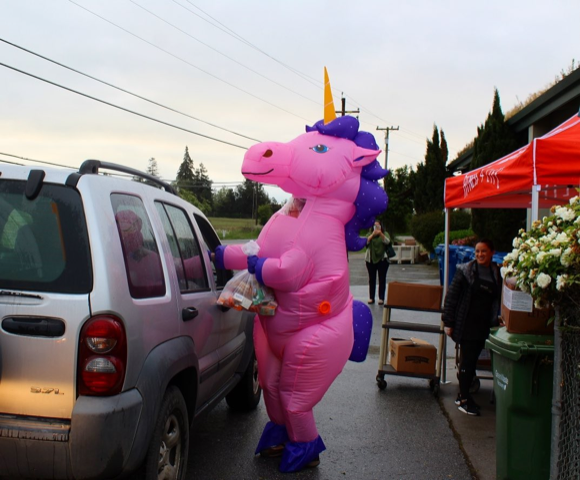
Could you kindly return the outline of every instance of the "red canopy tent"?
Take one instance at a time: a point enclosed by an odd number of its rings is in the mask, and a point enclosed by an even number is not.
[[[544,136],[535,139],[529,144],[502,158],[472,171],[447,179],[445,186],[445,208],[454,208],[546,208],[565,202],[577,193],[575,189],[580,185],[580,117],[577,114]],[[538,192],[538,203],[534,206],[533,191]]]
[[[532,208],[532,220],[538,219],[539,208],[548,208],[554,205],[565,203],[572,197],[578,194],[577,189],[580,185],[580,114],[574,116],[542,137],[536,138],[530,143],[512,153],[489,164],[469,172],[446,179],[444,196],[445,200],[445,251],[444,290],[447,290],[448,281],[449,209],[456,208]]]

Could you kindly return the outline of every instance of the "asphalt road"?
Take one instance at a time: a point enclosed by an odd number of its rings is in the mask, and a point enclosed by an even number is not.
[[[438,401],[431,393],[427,380],[410,377],[387,376],[387,390],[379,390],[375,379],[378,369],[378,357],[383,309],[375,303],[372,307],[374,318],[371,352],[364,363],[349,362],[315,410],[316,424],[328,450],[322,453],[319,467],[294,474],[283,474],[278,471],[279,459],[264,459],[253,454],[264,425],[269,420],[262,402],[255,412],[242,415],[231,413],[224,401],[195,427],[192,434],[187,480],[271,480],[285,478],[327,480],[345,479],[368,480],[402,479],[407,480],[468,480],[473,478],[447,418]],[[438,268],[434,266],[407,265],[391,265],[387,280],[438,284]],[[366,273],[362,254],[350,254],[351,290],[356,299],[364,301],[368,298]],[[439,314],[423,314],[411,320],[439,324]],[[430,334],[414,334],[435,343],[438,339]]]
[[[283,474],[278,471],[278,459],[266,459],[254,455],[254,450],[268,419],[263,401],[255,411],[246,414],[237,414],[230,411],[224,400],[199,423],[194,426],[191,435],[187,480],[251,480],[300,479],[325,480],[347,479],[360,480],[472,480],[470,469],[440,403],[431,393],[427,380],[411,377],[387,376],[388,387],[384,390],[379,390],[375,378],[377,374],[383,308],[375,304],[372,308],[374,319],[370,353],[364,363],[348,362],[343,371],[315,409],[315,416],[320,434],[328,449],[320,455],[321,462],[318,467],[293,474]],[[437,266],[403,264],[390,266],[387,281],[413,282],[439,284]],[[368,297],[367,276],[362,253],[350,254],[351,290],[356,300],[366,301]],[[400,311],[397,319],[439,325],[439,314]],[[435,344],[438,339],[431,334],[412,333]],[[453,347],[448,345],[446,355],[453,356]]]

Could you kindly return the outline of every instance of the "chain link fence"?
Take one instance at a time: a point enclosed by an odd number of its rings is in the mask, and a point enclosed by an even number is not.
[[[561,412],[558,436],[552,440],[557,442],[557,479],[562,480],[575,480],[580,479],[580,320],[579,315],[576,311],[576,315],[566,316],[566,320],[560,329],[561,338],[560,345],[560,388]]]

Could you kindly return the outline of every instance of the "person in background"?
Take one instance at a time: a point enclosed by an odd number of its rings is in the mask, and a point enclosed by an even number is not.
[[[369,278],[369,304],[374,304],[375,300],[376,284],[377,273],[378,275],[378,295],[379,299],[378,304],[383,306],[385,297],[386,281],[387,272],[389,267],[389,261],[387,253],[387,247],[391,242],[390,238],[379,221],[375,221],[374,225],[367,237],[367,248],[365,256],[365,260]]]
[[[501,280],[499,267],[492,259],[494,252],[493,243],[487,239],[480,239],[475,246],[475,259],[467,263],[458,265],[455,274],[445,298],[442,316],[445,333],[453,339],[460,347],[459,379],[459,393],[455,402],[461,412],[470,415],[480,415],[480,409],[471,396],[469,390],[475,376],[477,362],[490,331],[491,327],[497,325],[501,294]]]

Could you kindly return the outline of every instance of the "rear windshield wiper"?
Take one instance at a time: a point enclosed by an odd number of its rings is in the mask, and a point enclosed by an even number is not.
[[[0,290],[0,296],[11,296],[20,297],[33,298],[42,299],[42,296],[36,294],[32,294],[19,292],[4,290]]]

